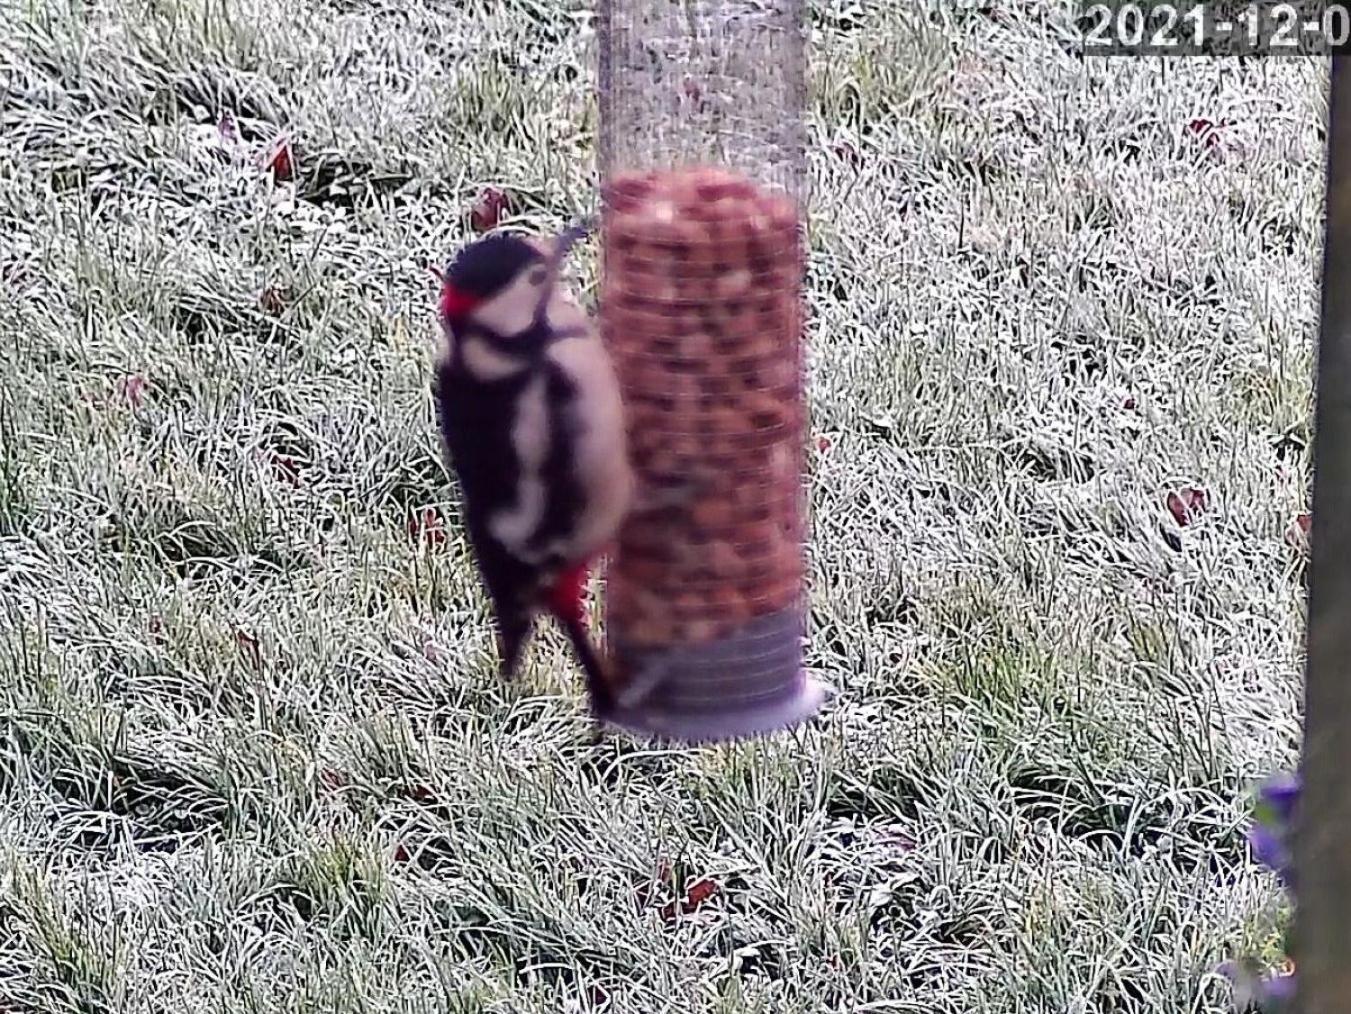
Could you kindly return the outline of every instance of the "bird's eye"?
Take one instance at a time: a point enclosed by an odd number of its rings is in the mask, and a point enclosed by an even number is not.
[[[532,270],[528,278],[529,283],[533,286],[539,286],[543,285],[547,277],[547,271],[542,267]]]

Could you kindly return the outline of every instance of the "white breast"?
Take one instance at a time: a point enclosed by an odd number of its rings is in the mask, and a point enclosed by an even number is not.
[[[546,490],[541,472],[549,447],[549,416],[544,377],[531,381],[521,395],[511,435],[519,466],[519,484],[516,504],[491,516],[489,527],[495,537],[528,559],[523,547],[542,522],[546,501]]]
[[[623,406],[616,374],[597,332],[590,326],[583,311],[564,293],[551,302],[550,320],[558,328],[586,327],[581,335],[558,340],[550,347],[549,356],[572,381],[578,392],[574,410],[578,428],[575,461],[579,483],[588,502],[579,530],[575,533],[574,546],[579,555],[596,551],[613,538],[634,496],[634,479],[628,462]]]

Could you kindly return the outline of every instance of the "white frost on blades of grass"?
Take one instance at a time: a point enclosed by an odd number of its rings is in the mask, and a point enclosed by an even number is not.
[[[510,188],[527,223],[555,229],[585,206],[593,117],[588,21],[563,5],[333,3],[5,8],[0,14],[6,105],[0,113],[0,275],[15,297],[0,309],[0,763],[0,1003],[31,1011],[195,1009],[471,1010],[1010,1011],[1226,1009],[1213,966],[1236,949],[1268,946],[1280,921],[1278,888],[1247,862],[1238,827],[1245,778],[1289,763],[1295,746],[1300,634],[1299,560],[1281,535],[1304,505],[1321,186],[1321,69],[1312,63],[1078,62],[1062,51],[1059,5],[1018,4],[927,20],[891,4],[818,4],[813,41],[812,409],[828,445],[813,461],[813,664],[844,693],[826,719],[785,740],[699,753],[610,746],[594,757],[559,638],[545,633],[519,688],[492,680],[491,639],[436,450],[426,388],[433,294],[418,262],[443,263],[480,183]],[[247,158],[221,157],[210,132],[229,110],[250,151],[291,130],[301,175],[274,188]],[[1183,529],[1161,507],[1169,488],[1205,486],[1210,507]],[[681,886],[709,875],[720,890],[694,912],[663,919]],[[410,539],[408,517],[429,507],[446,519],[446,543]],[[127,404],[125,376],[145,376],[143,405]]]

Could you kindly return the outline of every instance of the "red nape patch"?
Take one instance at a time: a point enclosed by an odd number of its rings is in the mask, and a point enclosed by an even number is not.
[[[449,320],[460,320],[467,316],[481,301],[480,297],[463,291],[449,284],[443,286],[440,302],[440,311],[443,317]]]
[[[584,618],[582,597],[588,574],[588,563],[581,563],[563,572],[555,582],[549,592],[548,599],[549,609],[563,621],[581,623]]]

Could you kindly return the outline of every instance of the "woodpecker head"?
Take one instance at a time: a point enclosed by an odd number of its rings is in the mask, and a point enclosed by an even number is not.
[[[548,299],[562,261],[573,244],[587,232],[579,226],[567,230],[553,242],[511,233],[493,233],[462,248],[442,275],[440,313],[444,326],[455,332],[470,324],[478,325],[506,337],[520,333],[530,326],[543,303]]]

